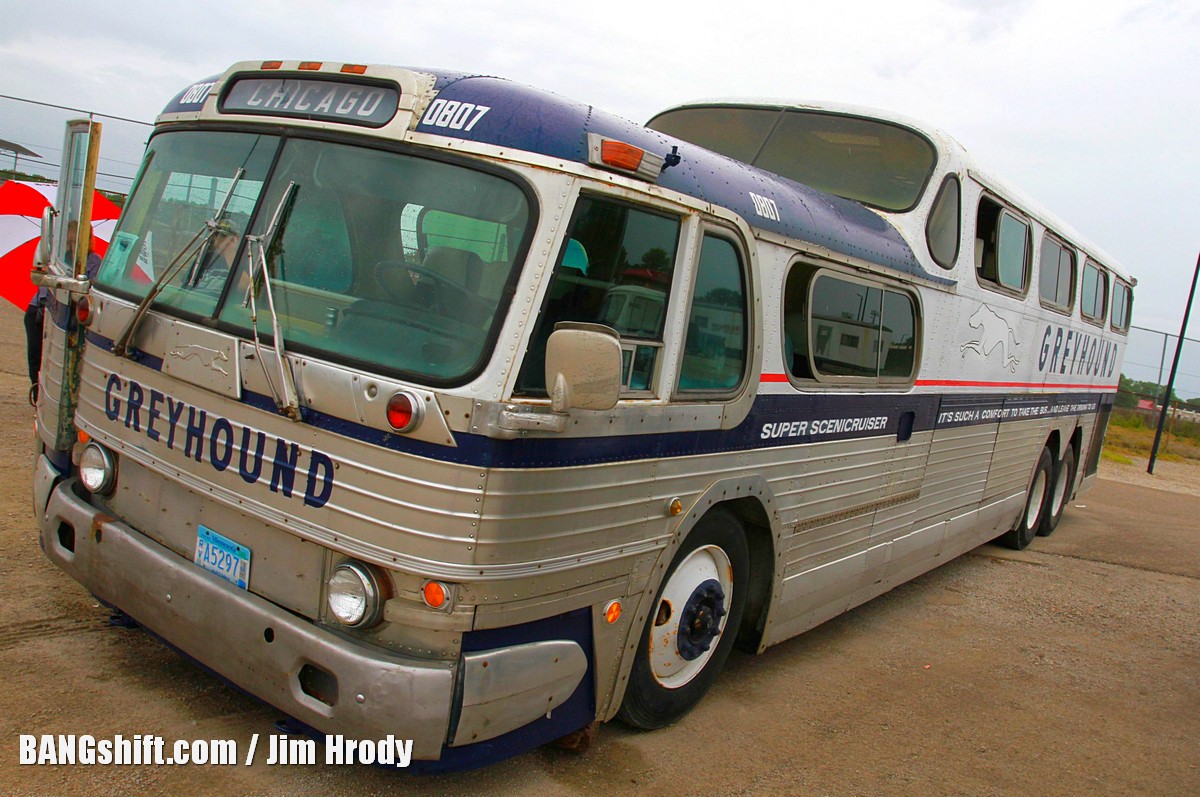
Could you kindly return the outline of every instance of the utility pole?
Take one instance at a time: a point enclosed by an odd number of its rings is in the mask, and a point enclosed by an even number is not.
[[[1172,366],[1162,401],[1162,408],[1152,449],[1148,464],[1147,472],[1152,475],[1167,415],[1170,409],[1170,399],[1172,394],[1190,314],[1197,285],[1197,281],[1200,276],[1200,255],[1198,255],[1197,262],[1190,291],[1188,297]]]

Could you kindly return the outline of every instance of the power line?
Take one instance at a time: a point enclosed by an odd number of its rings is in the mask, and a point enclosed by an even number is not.
[[[86,114],[90,117],[95,116],[132,123],[149,127],[153,126],[152,123],[146,122],[139,120],[91,111],[77,108],[38,101],[4,94],[0,94],[0,98],[29,103],[40,106],[79,113]]]

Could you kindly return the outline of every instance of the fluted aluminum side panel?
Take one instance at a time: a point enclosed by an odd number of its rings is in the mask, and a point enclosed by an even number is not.
[[[998,428],[995,450],[983,498],[987,501],[1026,491],[1029,485],[1030,476],[1047,436],[1049,426],[1046,421],[1018,421],[1001,423]]]
[[[650,459],[570,468],[489,471],[478,536],[475,560],[481,566],[527,562],[534,566],[539,562],[646,547],[661,547],[666,534],[664,512],[659,515],[656,529],[647,529],[647,510],[654,478],[654,463]]]
[[[917,525],[963,512],[964,508],[978,506],[984,495],[990,461],[995,443],[997,426],[989,424],[939,430],[931,447],[920,499],[915,508],[914,521]]]

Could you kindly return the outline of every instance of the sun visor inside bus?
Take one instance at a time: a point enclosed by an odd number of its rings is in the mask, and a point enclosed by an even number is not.
[[[426,205],[463,208],[468,201],[475,212],[495,222],[510,223],[527,212],[528,205],[521,190],[507,180],[471,180],[468,185],[447,178],[443,172],[427,169],[422,160],[396,156],[392,153],[346,145],[322,147],[312,167],[312,184],[317,189],[354,184],[359,195],[392,199],[400,192],[422,197]]]

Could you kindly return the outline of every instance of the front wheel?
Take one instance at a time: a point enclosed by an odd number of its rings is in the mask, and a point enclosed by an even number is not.
[[[1049,536],[1056,528],[1069,502],[1071,491],[1075,476],[1076,461],[1073,448],[1068,445],[1054,473],[1053,484],[1050,500],[1041,523],[1037,531],[1038,536]]]
[[[1051,494],[1051,485],[1052,479],[1051,470],[1053,458],[1049,448],[1043,448],[1033,474],[1028,493],[1026,506],[1016,527],[1002,536],[1001,541],[1008,547],[1018,550],[1026,548],[1034,538],[1048,507]]]
[[[748,549],[743,526],[730,512],[716,508],[701,520],[673,559],[645,625],[631,670],[629,684],[618,716],[629,724],[642,729],[656,729],[671,724],[692,709],[711,686],[732,648],[745,609],[749,580]]]

